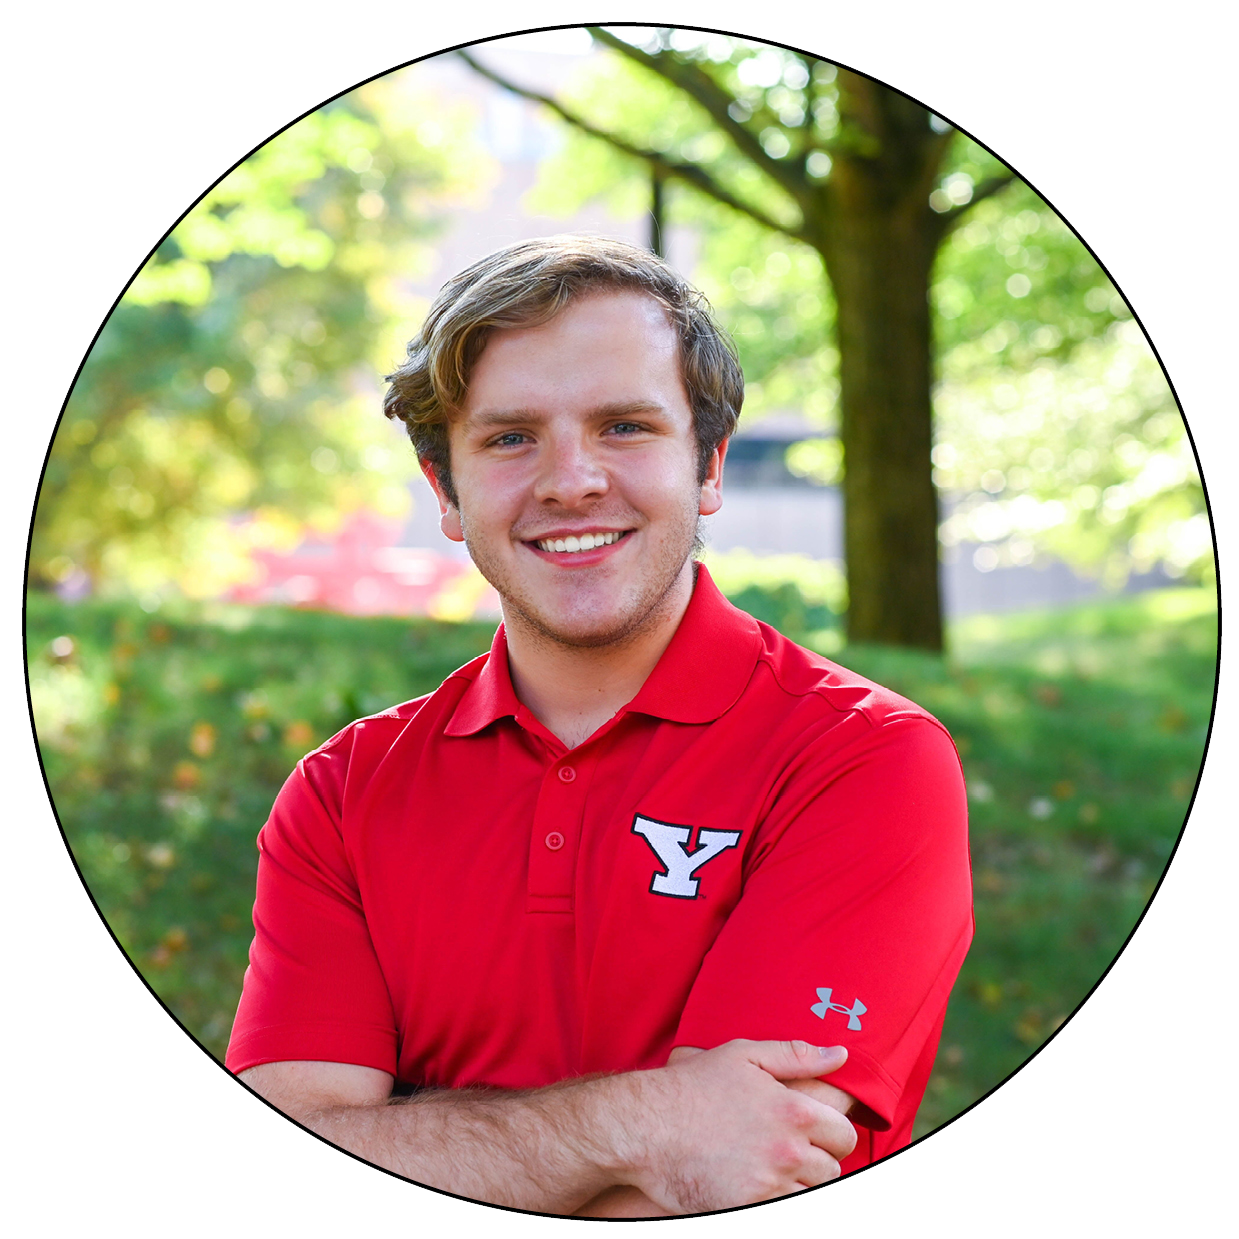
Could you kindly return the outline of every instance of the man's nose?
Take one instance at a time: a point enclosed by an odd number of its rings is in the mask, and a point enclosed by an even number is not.
[[[609,486],[609,478],[596,450],[587,442],[576,436],[554,437],[545,444],[534,496],[541,502],[554,502],[566,507],[574,507],[605,494]]]

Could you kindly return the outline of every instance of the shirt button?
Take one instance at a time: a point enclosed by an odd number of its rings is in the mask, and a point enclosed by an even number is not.
[[[560,832],[552,831],[546,836],[545,841],[547,848],[553,851],[558,851],[564,846],[565,838]]]
[[[558,776],[563,783],[570,783],[576,779],[576,772],[574,768],[570,766],[561,766],[558,772]]]

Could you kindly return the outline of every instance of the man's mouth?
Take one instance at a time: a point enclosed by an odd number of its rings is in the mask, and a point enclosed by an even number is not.
[[[564,553],[573,553],[592,550],[614,544],[631,532],[630,530],[587,533],[576,535],[570,535],[560,538],[549,538],[531,541],[532,545],[545,552]]]

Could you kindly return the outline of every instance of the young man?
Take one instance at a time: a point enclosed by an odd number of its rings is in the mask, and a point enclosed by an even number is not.
[[[322,1136],[410,1179],[473,1198],[541,1212],[640,1217],[728,1208],[815,1186],[905,1145],[933,1061],[948,994],[972,935],[965,804],[959,761],[947,733],[920,708],[800,648],[728,604],[693,557],[699,516],[719,510],[726,445],[741,408],[742,379],[733,354],[694,292],[651,254],[614,242],[570,236],[520,244],[483,260],[446,285],[391,385],[386,412],[405,421],[441,508],[443,533],[463,543],[502,599],[504,619],[490,652],[456,672],[433,694],[353,724],[297,765],[262,832],[253,948],[227,1062],[254,1090]]]

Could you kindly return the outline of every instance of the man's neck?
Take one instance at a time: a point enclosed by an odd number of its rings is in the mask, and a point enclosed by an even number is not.
[[[639,628],[615,643],[594,647],[572,646],[553,640],[515,615],[505,617],[510,674],[516,696],[543,725],[571,749],[582,743],[637,695],[675,634],[691,599],[695,577],[692,561]]]

